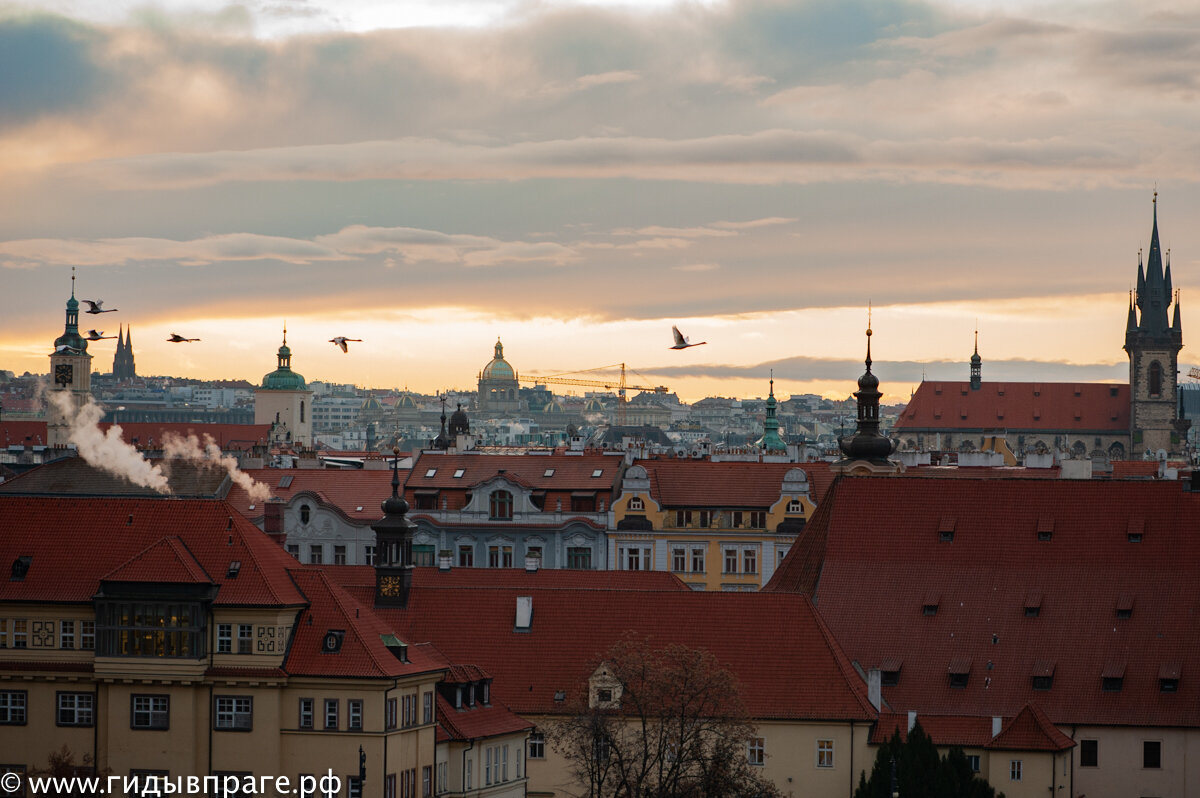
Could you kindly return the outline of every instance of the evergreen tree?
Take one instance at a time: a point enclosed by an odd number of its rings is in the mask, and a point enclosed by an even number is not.
[[[899,798],[1004,798],[1003,793],[997,795],[993,787],[973,772],[961,748],[954,747],[944,756],[939,756],[935,745],[917,722],[902,742],[898,729],[879,749],[869,777],[863,772],[853,798],[893,798],[893,776]]]

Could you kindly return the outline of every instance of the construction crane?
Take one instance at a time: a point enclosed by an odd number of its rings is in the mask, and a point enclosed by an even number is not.
[[[631,389],[656,393],[666,393],[670,390],[664,385],[655,386],[628,384],[626,378],[626,363],[621,363],[574,372],[566,372],[562,374],[582,374],[619,368],[620,378],[615,380],[604,380],[584,379],[555,375],[528,377],[518,377],[519,381],[537,384],[549,384],[618,389],[618,424],[623,427],[626,422],[626,390]]]

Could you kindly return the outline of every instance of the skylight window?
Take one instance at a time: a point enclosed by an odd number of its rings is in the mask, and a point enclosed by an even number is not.
[[[545,470],[543,476],[547,478],[553,477],[555,473],[555,468],[549,468]]]
[[[603,469],[595,469],[591,475],[594,478],[601,477],[603,473]]]
[[[294,477],[293,475],[285,475],[280,477],[278,485],[279,488],[289,488],[291,485]]]
[[[437,467],[431,468],[426,471],[425,476],[427,478],[431,478],[435,476],[437,472]]]
[[[229,563],[227,571],[227,578],[232,579],[237,577],[240,572],[241,566],[242,565],[241,561],[234,560]]]
[[[455,470],[453,477],[456,479],[462,478],[465,473],[465,469],[460,468]]]

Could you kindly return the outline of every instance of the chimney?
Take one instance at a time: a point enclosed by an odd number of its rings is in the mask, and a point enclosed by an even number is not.
[[[526,573],[536,573],[539,569],[541,560],[540,556],[534,555],[526,555],[524,559],[524,565]]]
[[[992,737],[994,738],[1000,734],[1003,724],[1003,718],[999,716],[993,716],[992,721]]]
[[[910,733],[915,726],[917,721],[917,712],[912,710],[908,711],[907,729]]]
[[[531,625],[533,606],[532,596],[516,596],[516,618],[514,631],[521,632],[529,632]]]
[[[867,673],[868,699],[877,712],[881,709],[881,671],[877,668],[870,668]]]
[[[282,547],[286,541],[286,534],[284,528],[283,512],[285,504],[281,499],[271,498],[264,503],[263,529],[268,536]]]
[[[453,556],[450,550],[443,550],[439,552],[438,565],[439,571],[450,571],[453,563]]]

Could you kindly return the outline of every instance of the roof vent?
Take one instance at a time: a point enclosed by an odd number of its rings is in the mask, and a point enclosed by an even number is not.
[[[31,566],[32,560],[32,556],[27,556],[23,555],[18,557],[12,562],[10,581],[23,581],[25,578]]]
[[[338,653],[341,649],[345,634],[345,630],[337,630],[331,629],[326,632],[322,639],[321,653]]]
[[[1037,527],[1037,540],[1044,542],[1052,540],[1055,522],[1053,517],[1043,517],[1039,519]]]
[[[555,692],[554,696],[554,700],[560,703],[565,701],[566,693],[563,689]]]
[[[1144,530],[1144,520],[1140,518],[1131,518],[1128,523],[1127,530],[1127,538],[1129,542],[1134,543],[1142,542]]]
[[[241,561],[234,560],[229,563],[226,576],[230,579],[236,578],[240,572],[241,565]]]
[[[514,631],[526,632],[530,631],[533,611],[533,605],[532,596],[516,596],[516,619]]]

